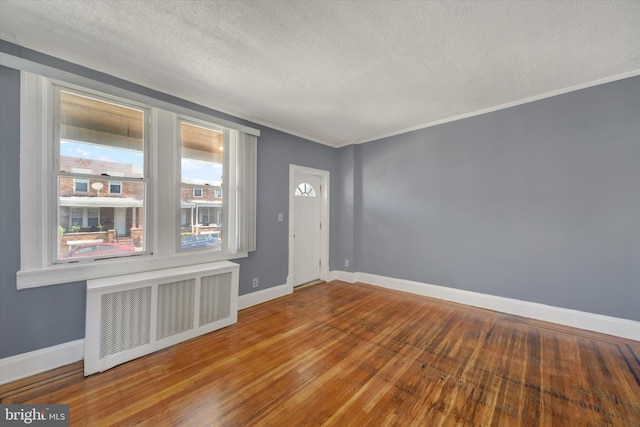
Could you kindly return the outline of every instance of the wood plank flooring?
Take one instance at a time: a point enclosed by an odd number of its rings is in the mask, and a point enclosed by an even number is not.
[[[361,284],[334,281],[298,289],[291,295],[241,311],[237,324],[83,379],[81,362],[0,387],[0,403],[69,403],[72,425],[84,426],[387,426],[640,426],[640,343]]]

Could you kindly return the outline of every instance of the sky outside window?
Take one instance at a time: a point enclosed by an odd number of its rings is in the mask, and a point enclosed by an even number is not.
[[[128,164],[132,165],[132,169],[137,175],[142,176],[144,155],[141,151],[121,149],[102,145],[98,145],[66,140],[61,140],[61,145],[60,150],[61,156],[123,164]],[[182,158],[181,164],[183,181],[187,183],[200,183],[219,184],[222,180],[222,164],[215,163],[193,159]]]

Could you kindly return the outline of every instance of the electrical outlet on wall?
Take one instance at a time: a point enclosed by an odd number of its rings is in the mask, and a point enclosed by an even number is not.
[[[252,283],[252,287],[255,288],[259,287],[259,280],[256,276],[254,279],[253,277]]]
[[[350,263],[349,259],[345,259],[344,264],[345,267],[349,267]]]

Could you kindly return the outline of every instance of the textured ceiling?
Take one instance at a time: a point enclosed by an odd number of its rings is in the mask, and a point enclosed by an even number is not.
[[[0,36],[5,40],[212,107],[263,124],[333,146],[370,140],[382,136],[623,74],[640,74],[640,1],[491,1],[184,1],[170,0],[144,1],[82,0],[78,1],[0,0]]]

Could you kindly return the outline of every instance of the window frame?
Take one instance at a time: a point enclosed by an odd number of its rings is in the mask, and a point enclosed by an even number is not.
[[[84,216],[84,209],[81,207],[69,207],[69,229],[72,227],[77,226],[81,228],[82,228],[83,224]],[[75,220],[79,219],[81,223],[77,224],[74,224],[74,218]],[[79,217],[77,214],[79,210]],[[73,214],[75,213],[76,215]]]
[[[108,181],[109,189],[108,194],[113,194],[122,195],[123,193],[123,182],[118,180],[119,181],[110,180]],[[112,192],[111,189],[112,185],[116,185],[119,186],[119,191],[117,192]]]
[[[89,186],[90,180],[85,178],[73,178],[74,193],[89,193]],[[87,188],[85,191],[79,191],[77,186],[79,185],[77,184],[85,184]]]
[[[21,194],[20,203],[21,220],[20,229],[20,268],[16,276],[17,288],[22,289],[167,268],[248,257],[248,252],[255,249],[255,241],[240,245],[230,244],[224,251],[179,251],[179,233],[166,233],[161,231],[180,227],[180,191],[161,193],[161,189],[178,188],[180,184],[179,170],[178,117],[200,120],[240,132],[254,140],[261,134],[258,130],[141,94],[34,63],[28,62],[21,70],[21,153],[20,180],[21,188],[42,189],[33,194]],[[148,170],[149,182],[144,202],[148,207],[144,238],[149,244],[144,255],[110,259],[93,259],[57,264],[52,262],[51,255],[57,242],[57,214],[52,207],[57,205],[57,188],[54,192],[50,174],[55,170],[56,146],[53,132],[55,121],[52,112],[54,84],[78,92],[119,100],[127,105],[138,105],[150,111],[145,124],[149,137],[149,148],[145,156],[145,166]],[[247,201],[245,205],[254,207],[253,213],[247,211],[242,214],[253,219],[253,223],[241,225],[252,230],[255,240],[255,202]],[[238,227],[228,215],[230,226]],[[251,191],[255,194],[255,182]]]
[[[49,100],[43,104],[45,115],[53,116],[50,129],[47,129],[47,134],[51,135],[51,139],[42,142],[51,146],[50,194],[46,198],[52,201],[45,208],[52,222],[51,227],[58,228],[60,207],[59,202],[59,179],[74,177],[74,187],[77,180],[88,182],[86,195],[91,192],[91,181],[100,181],[105,177],[86,169],[71,168],[70,172],[63,172],[60,167],[61,143],[60,114],[61,92],[65,92],[70,94],[141,111],[143,124],[143,168],[142,177],[120,177],[119,181],[122,185],[125,181],[142,184],[144,193],[142,214],[144,250],[110,257],[114,259],[139,256],[149,254],[153,238],[147,231],[147,220],[150,211],[149,204],[149,195],[154,193],[149,175],[150,127],[150,121],[151,107],[139,102],[82,87],[61,82],[43,79],[43,83],[49,95]],[[74,263],[84,263],[100,260],[98,253],[95,258],[87,257],[86,259],[64,258],[58,252],[59,242],[52,237],[53,232],[45,233],[44,240],[49,242],[49,251],[45,255],[48,265],[52,266]],[[92,207],[83,207],[82,228],[93,228],[89,223],[89,211]],[[97,222],[96,227],[100,224],[100,209],[98,208]],[[75,178],[79,175],[84,177]]]
[[[182,143],[181,128],[183,123],[194,126],[221,132],[223,133],[223,145],[222,150],[223,164],[222,187],[228,184],[232,176],[235,175],[235,168],[232,164],[229,153],[233,144],[231,143],[235,130],[211,121],[207,121],[184,115],[177,115],[175,124],[179,134],[178,145],[179,152],[177,161],[178,167],[178,180],[180,188],[193,185],[182,181]],[[202,251],[221,254],[230,253],[235,253],[237,248],[233,243],[236,239],[233,222],[229,220],[228,224],[217,224],[222,229],[218,237],[225,243],[220,250],[209,248],[196,248],[182,247],[181,239],[177,239],[176,251],[180,253],[192,253]],[[223,218],[227,215],[231,204],[235,204],[236,200],[232,197],[221,198]],[[194,198],[196,198],[195,193],[196,187],[202,191],[200,198],[204,198],[204,189],[213,187],[209,185],[194,185],[193,190]],[[200,223],[200,217],[196,216],[196,222]],[[181,200],[178,200],[178,207],[181,208]],[[181,194],[180,190],[177,194]]]

